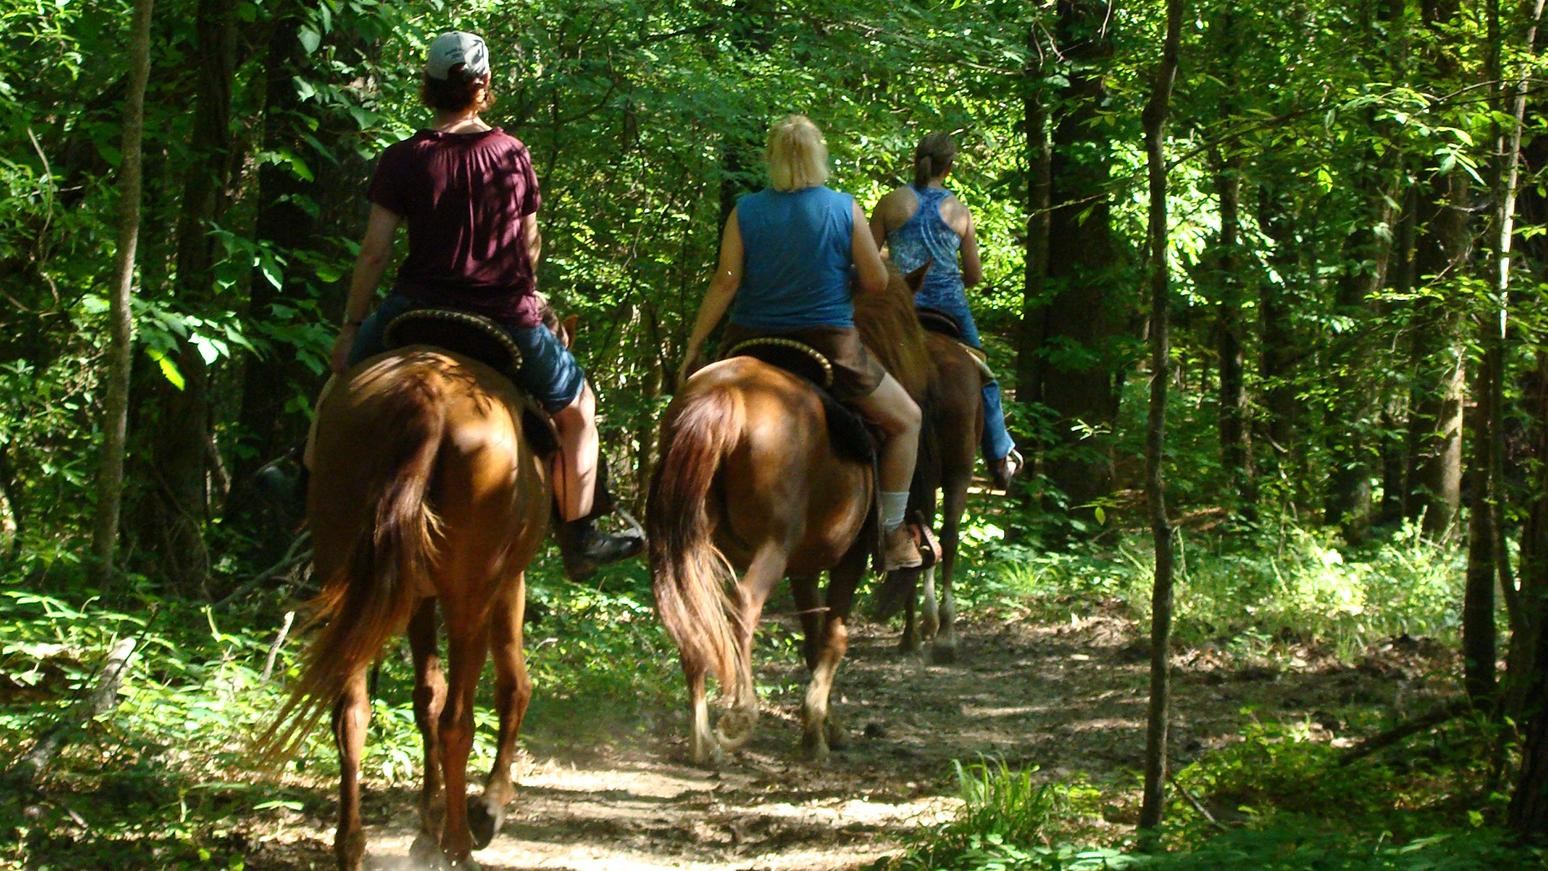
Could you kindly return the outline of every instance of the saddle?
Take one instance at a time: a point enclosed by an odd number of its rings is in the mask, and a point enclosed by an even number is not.
[[[876,442],[862,417],[831,394],[834,377],[832,364],[820,351],[795,339],[769,336],[748,338],[731,347],[722,357],[749,356],[791,373],[812,383],[823,405],[830,440],[841,455],[864,464],[874,464],[876,457]]]
[[[800,341],[784,337],[753,337],[733,345],[722,357],[748,356],[789,372],[812,383],[824,407],[830,441],[841,455],[871,467],[873,480],[877,480],[878,442],[863,417],[836,399],[830,392],[834,380],[832,363],[819,351]],[[921,570],[937,563],[941,551],[926,521],[916,512],[908,519],[925,560]],[[876,499],[871,520],[861,534],[870,538],[870,551],[876,570],[881,571],[883,543],[881,517],[881,501]]]
[[[549,417],[517,384],[516,377],[523,363],[521,351],[509,334],[499,325],[487,317],[454,309],[422,307],[407,310],[389,322],[384,331],[384,345],[389,351],[412,345],[428,345],[477,360],[511,381],[521,399],[521,424],[526,441],[539,456],[548,458],[558,450],[558,442]]]
[[[985,352],[963,341],[963,331],[956,318],[946,312],[928,307],[916,307],[916,315],[922,328],[930,332],[938,333],[954,340],[974,361],[980,373],[982,380],[986,383],[997,380],[997,376],[989,366]]]

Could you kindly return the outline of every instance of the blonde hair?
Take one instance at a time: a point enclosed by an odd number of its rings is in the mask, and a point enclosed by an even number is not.
[[[829,176],[827,148],[821,132],[809,118],[800,114],[790,114],[770,127],[766,151],[772,187],[780,191],[794,191],[822,185]]]

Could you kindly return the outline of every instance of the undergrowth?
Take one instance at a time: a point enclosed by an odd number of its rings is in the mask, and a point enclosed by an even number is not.
[[[104,655],[120,637],[135,636],[139,642],[116,708],[72,735],[48,772],[43,793],[8,788],[0,802],[0,865],[15,861],[34,868],[131,867],[242,867],[266,829],[331,815],[338,763],[326,723],[314,731],[297,757],[278,772],[254,771],[245,745],[281,705],[288,680],[294,677],[304,639],[292,638],[280,649],[269,681],[261,676],[285,610],[296,607],[283,590],[267,590],[221,609],[153,593],[146,579],[131,579],[110,590],[55,597],[39,591],[38,574],[0,576],[0,753],[14,760],[91,689]],[[526,648],[536,694],[523,727],[523,745],[608,740],[644,727],[641,712],[667,709],[677,671],[675,652],[651,613],[643,565],[609,570],[602,586],[580,586],[557,580],[558,572],[541,563],[531,574]],[[371,720],[363,769],[366,793],[407,792],[419,784],[422,750],[412,711],[412,670],[405,641],[389,642],[373,682]],[[496,721],[487,673],[481,684],[471,771],[484,771],[493,761]],[[82,581],[74,579],[58,587],[80,590]]]
[[[1244,730],[1241,742],[1184,768],[1175,776],[1163,826],[1155,843],[1141,850],[1132,835],[1093,837],[1093,823],[1115,810],[1110,793],[1085,782],[1039,782],[1034,771],[1013,769],[1000,762],[984,761],[957,769],[962,810],[951,821],[917,835],[905,853],[877,862],[876,871],[961,871],[1113,869],[1370,869],[1469,869],[1548,867],[1548,851],[1518,846],[1498,824],[1505,798],[1490,788],[1490,777],[1475,760],[1487,757],[1488,730],[1464,723],[1421,740],[1402,755],[1344,765],[1341,752],[1278,724],[1255,724]],[[1139,783],[1118,787],[1135,795]]]
[[[1224,643],[1246,651],[1265,652],[1277,642],[1292,641],[1329,646],[1346,659],[1375,642],[1402,635],[1454,641],[1458,631],[1465,558],[1460,548],[1428,541],[1415,526],[1406,526],[1357,549],[1339,542],[1336,531],[1287,526],[1230,533],[1177,531],[1173,635],[1178,644]],[[1116,607],[1139,621],[1148,621],[1153,552],[1148,533],[1117,533],[1111,543],[1065,552],[1050,552],[1028,543],[1006,543],[999,527],[983,521],[969,525],[964,537],[980,547],[959,588],[965,603],[1046,620],[1087,616],[1101,606]]]
[[[1426,869],[1548,868],[1548,853],[1515,845],[1503,828],[1510,751],[1495,726],[1464,719],[1347,765],[1345,754],[1304,723],[1257,718],[1251,711],[1237,741],[1200,757],[1176,771],[1159,837],[1142,851],[1134,838],[1140,775],[1123,782],[1054,781],[989,759],[958,768],[960,811],[947,823],[920,833],[902,854],[878,862],[878,869]],[[1459,548],[1427,541],[1414,527],[1399,528],[1360,548],[1346,548],[1332,532],[1288,526],[1221,533],[1178,531],[1173,639],[1177,650],[1206,644],[1236,659],[1275,656],[1287,644],[1312,646],[1348,662],[1395,637],[1426,638],[1456,646],[1464,559]],[[1149,534],[1125,532],[1077,552],[1047,553],[1028,543],[1006,543],[999,528],[982,519],[968,525],[969,562],[958,594],[968,608],[1014,618],[1068,621],[1101,612],[1122,614],[1142,627],[1149,619],[1152,555]],[[1374,733],[1386,724],[1384,710],[1345,710],[1354,732]]]

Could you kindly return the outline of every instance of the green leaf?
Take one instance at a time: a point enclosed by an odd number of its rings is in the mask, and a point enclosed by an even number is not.
[[[321,42],[321,36],[318,31],[309,26],[303,26],[299,32],[299,38],[301,43],[307,54],[312,54],[317,50]]]
[[[180,371],[173,360],[161,351],[151,350],[150,354],[157,363],[164,377],[179,391],[184,390],[186,382]]]

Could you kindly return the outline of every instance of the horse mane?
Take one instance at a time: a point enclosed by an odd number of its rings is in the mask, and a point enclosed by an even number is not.
[[[855,293],[854,298],[855,322],[863,343],[885,368],[917,402],[924,403],[932,369],[925,343],[924,332],[918,321],[914,304],[915,293],[922,282],[926,266],[906,276],[889,260],[886,264],[889,279],[885,290],[880,293]]]

